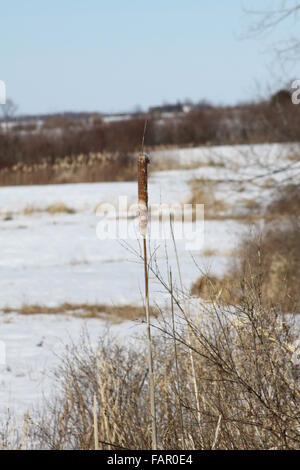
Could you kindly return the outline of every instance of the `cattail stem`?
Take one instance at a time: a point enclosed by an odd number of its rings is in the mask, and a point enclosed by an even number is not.
[[[150,397],[150,407],[152,426],[152,449],[157,451],[157,431],[156,414],[155,391],[155,384],[153,366],[152,341],[151,338],[151,323],[149,301],[149,278],[148,273],[147,250],[146,238],[147,232],[148,210],[148,174],[147,167],[149,163],[149,159],[147,155],[143,154],[139,156],[138,163],[138,190],[139,212],[139,224],[140,232],[143,238],[144,264],[145,290],[145,308],[146,312],[147,334],[148,358],[149,377]]]
[[[148,274],[147,257],[146,238],[143,239],[144,253],[144,260],[145,282],[145,304],[146,312],[147,332],[148,354],[149,379],[150,391],[150,407],[152,423],[152,449],[157,451],[157,433],[156,414],[155,391],[155,386],[153,366],[152,342],[151,337],[151,323],[149,303],[149,281]]]

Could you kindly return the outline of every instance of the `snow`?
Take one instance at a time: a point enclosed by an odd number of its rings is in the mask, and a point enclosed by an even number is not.
[[[52,386],[53,378],[51,373],[64,351],[66,342],[79,341],[83,331],[87,331],[92,344],[97,344],[98,337],[108,331],[109,326],[103,321],[95,319],[87,321],[68,317],[64,315],[37,315],[29,316],[14,314],[10,314],[0,317],[1,338],[4,338],[6,346],[6,364],[0,367],[0,414],[5,414],[8,410],[18,418],[31,409],[42,403],[43,396],[48,396]],[[115,325],[113,329],[114,336],[122,340],[126,336],[134,337],[143,327],[137,323],[134,328],[130,322],[125,322],[121,325]]]
[[[299,154],[299,144],[292,143],[288,144],[278,144],[273,144],[246,145],[226,146],[188,148],[157,151],[153,156],[153,161],[158,160],[165,159],[169,161],[175,161],[183,164],[202,163],[210,163],[212,162],[226,164],[244,164],[248,162],[253,165],[255,161],[259,160],[266,164],[275,163],[290,156]]]
[[[43,395],[50,393],[52,383],[50,371],[57,363],[65,343],[78,340],[84,326],[88,330],[93,341],[108,327],[104,320],[76,318],[67,314],[51,315],[22,315],[17,312],[23,305],[58,306],[64,303],[79,304],[138,305],[142,303],[143,283],[143,266],[131,249],[139,251],[139,243],[129,239],[126,246],[118,240],[98,240],[97,235],[97,225],[100,219],[95,212],[98,205],[106,203],[117,205],[119,196],[127,197],[128,205],[135,204],[137,197],[137,186],[135,182],[117,183],[107,183],[4,187],[0,188],[0,244],[1,248],[0,265],[0,311],[7,306],[14,309],[15,313],[0,313],[0,341],[4,342],[6,350],[6,364],[0,366],[0,414],[9,409],[13,415],[20,416],[40,401]],[[155,152],[150,158],[154,161],[164,158],[176,161],[183,165],[193,164],[193,168],[151,173],[149,184],[150,204],[161,203],[186,203],[190,196],[189,180],[198,179],[212,179],[218,181],[214,196],[227,202],[231,211],[241,212],[241,198],[259,201],[265,207],[273,193],[269,188],[249,180],[252,176],[262,174],[261,159],[266,166],[265,172],[270,164],[277,168],[292,163],[286,159],[297,151],[296,146],[268,145],[252,147],[226,147],[172,150]],[[217,275],[223,275],[230,262],[229,253],[235,249],[242,234],[250,230],[249,226],[237,221],[225,220],[206,220],[204,226],[204,247],[199,251],[191,253],[186,250],[186,240],[178,240],[177,245],[185,287],[188,290],[199,275],[199,270],[192,258],[202,270]],[[174,249],[170,240],[152,240],[151,252],[157,249],[156,258],[163,275],[167,276],[166,255],[178,286],[178,281]],[[125,322],[111,326],[111,330],[127,341],[144,328],[137,322]],[[166,298],[159,283],[151,276],[150,293],[152,302],[165,302]],[[57,203],[62,203],[74,210],[74,214],[50,214],[46,208]],[[225,181],[244,180],[242,193],[239,186]],[[279,172],[271,178],[283,178]],[[36,208],[31,214],[25,211],[29,208]]]

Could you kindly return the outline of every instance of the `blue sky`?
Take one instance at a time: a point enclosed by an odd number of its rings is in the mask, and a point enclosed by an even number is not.
[[[215,103],[234,103],[255,98],[261,90],[256,87],[259,82],[264,91],[268,85],[273,86],[277,79],[271,67],[267,46],[275,37],[241,39],[251,22],[243,9],[244,5],[259,9],[277,1],[251,0],[57,0],[0,0],[0,78],[6,82],[7,94],[19,105],[19,113],[43,113],[69,110],[78,111],[98,111],[113,112],[133,109],[138,105],[143,107],[188,98],[195,100],[207,99]],[[275,34],[289,35],[290,31],[287,25]]]

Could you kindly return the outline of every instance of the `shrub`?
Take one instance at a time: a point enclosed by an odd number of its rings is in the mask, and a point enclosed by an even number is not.
[[[186,321],[177,317],[177,330],[174,334],[167,321],[159,327],[163,332],[156,336],[154,344],[159,449],[300,449],[299,414],[300,410],[299,371],[295,362],[295,327],[290,319],[284,319],[273,310],[265,309],[260,302],[259,294],[253,291],[252,303],[232,310],[216,304],[208,309],[202,308]],[[38,448],[61,449],[151,449],[151,425],[148,398],[148,372],[143,339],[134,346],[125,347],[108,338],[101,340],[97,348],[93,349],[86,337],[80,345],[69,348],[56,376],[58,383],[56,399],[49,403],[43,413],[33,420],[30,439]],[[189,357],[189,350],[193,353],[200,403],[200,410],[195,406]],[[192,334],[187,335],[187,327]]]

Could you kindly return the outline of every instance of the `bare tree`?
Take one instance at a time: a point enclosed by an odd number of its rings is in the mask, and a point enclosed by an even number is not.
[[[262,8],[258,10],[254,10],[249,8],[245,9],[248,14],[252,15],[255,19],[254,23],[251,25],[250,34],[258,35],[274,31],[280,24],[285,23],[290,20],[294,20],[294,24],[298,23],[300,11],[300,2],[296,0],[277,0],[277,1],[272,8]],[[285,61],[297,61],[300,57],[300,34],[297,32],[296,36],[292,36],[282,40],[275,45],[274,49],[278,56]]]
[[[300,36],[298,24],[300,17],[300,0],[275,0],[262,2],[262,6],[256,9],[250,8],[251,0],[244,0],[244,11],[251,18],[250,27],[246,34],[246,38],[253,37],[262,39],[269,35],[275,35],[276,39],[271,45],[271,53],[273,53],[274,62],[270,64],[272,71],[272,81],[276,80],[281,89],[275,93],[275,91],[261,108],[261,113],[255,116],[255,124],[265,129],[267,135],[270,129],[277,134],[277,142],[299,142],[298,132],[299,108],[292,104],[291,95],[293,91],[292,80],[287,78],[287,74],[291,74],[291,67],[295,66],[300,58]],[[277,174],[282,173],[280,186],[284,182],[298,184],[300,175],[299,156],[295,155],[292,160],[283,162],[280,168],[275,167],[272,162],[270,166],[263,162],[258,162],[261,166],[261,172],[253,178],[259,182],[268,177],[272,177]],[[295,149],[291,148],[291,152],[295,154]],[[266,135],[266,142],[269,136]],[[286,69],[285,65],[290,65]]]
[[[14,117],[17,111],[18,107],[14,102],[12,99],[7,99],[5,104],[1,105],[1,109],[3,117],[5,124],[6,131],[8,131],[8,124]]]

